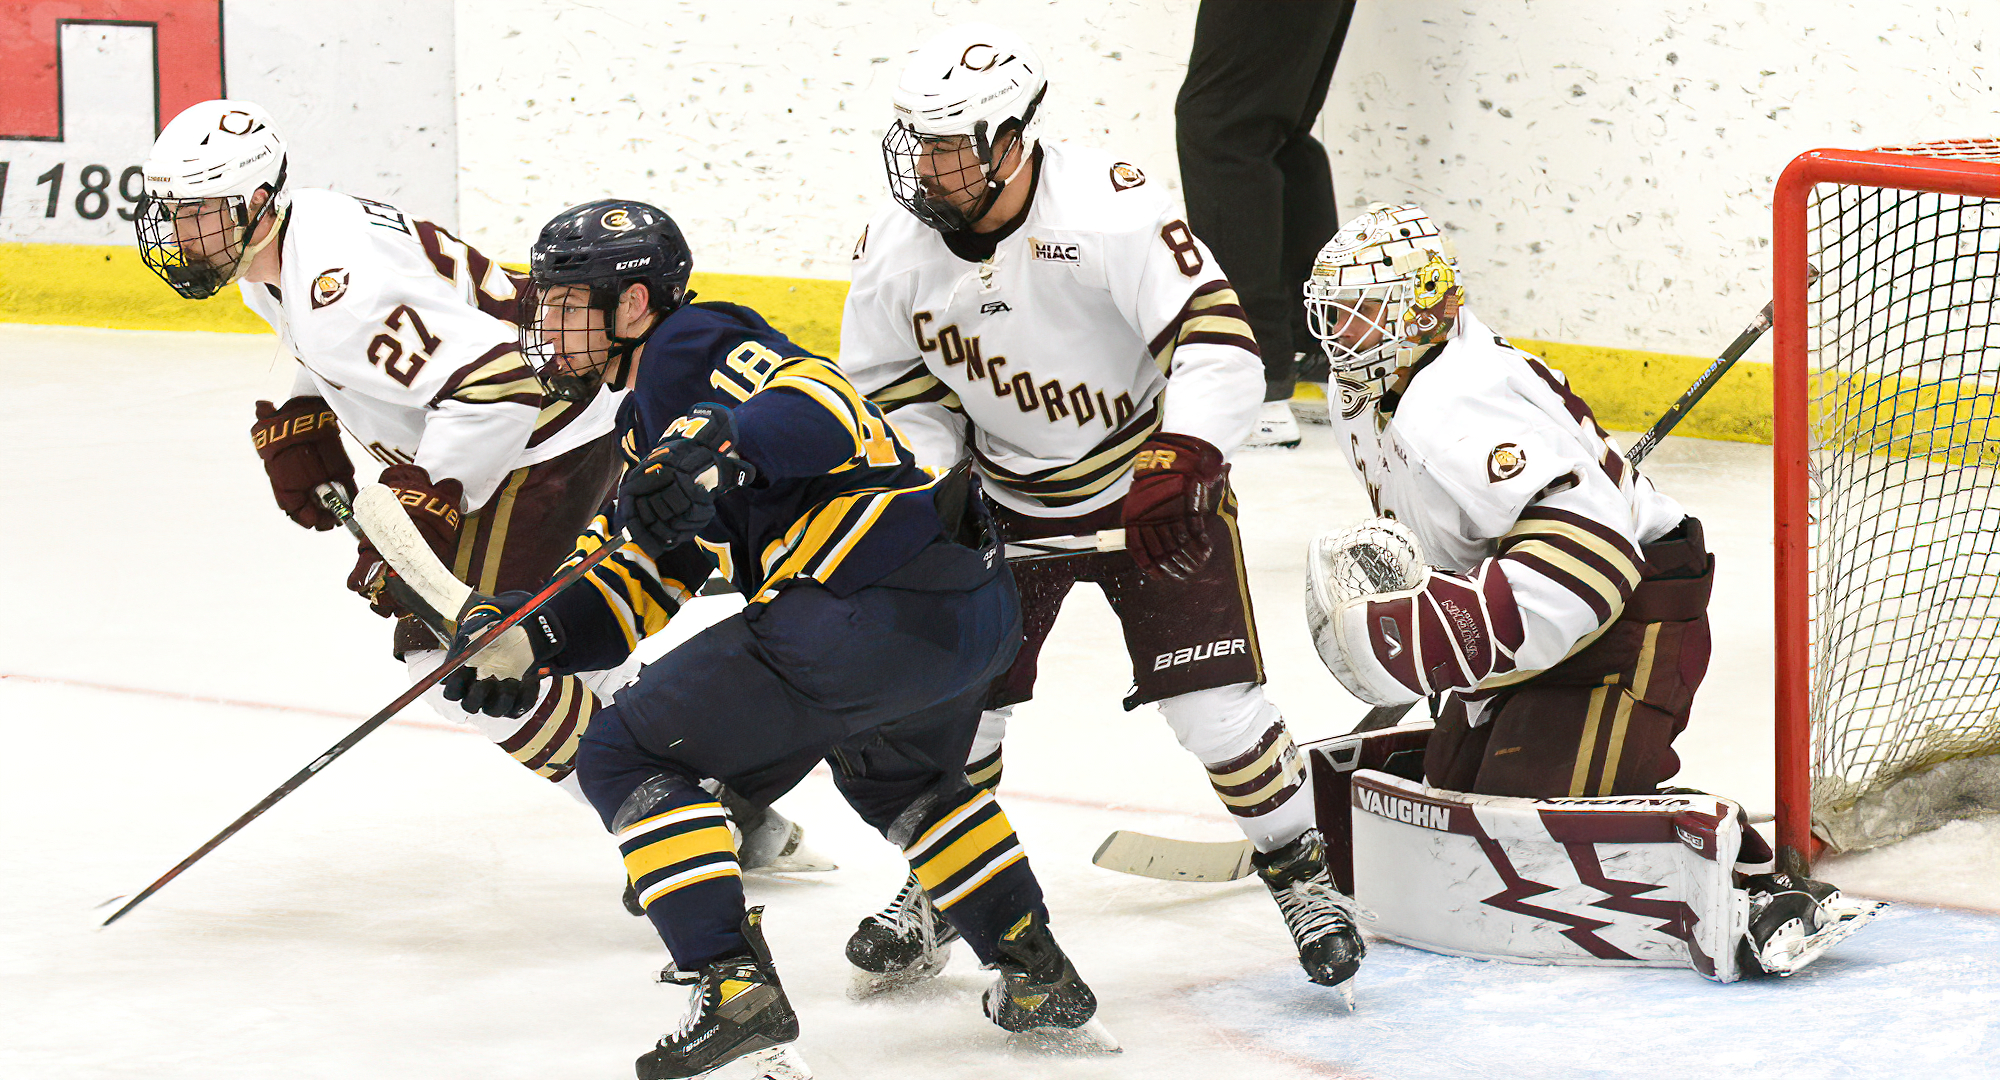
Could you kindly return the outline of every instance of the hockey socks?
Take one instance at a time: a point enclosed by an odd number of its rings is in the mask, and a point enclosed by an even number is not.
[[[991,793],[976,789],[960,789],[960,801],[935,802],[903,850],[912,870],[932,902],[960,932],[984,962],[992,962],[1000,936],[1021,912],[1040,907],[1043,893],[1029,868],[1025,852],[1005,814]]]
[[[716,958],[742,952],[747,947],[739,930],[745,913],[740,868],[724,810],[718,801],[684,777],[661,773],[639,785],[624,802],[614,820],[613,829],[636,897],[682,970],[695,971]]]

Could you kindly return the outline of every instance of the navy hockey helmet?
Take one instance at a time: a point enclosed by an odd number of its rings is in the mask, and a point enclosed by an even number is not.
[[[524,347],[547,394],[560,399],[580,402],[593,394],[602,381],[622,390],[630,367],[630,358],[659,320],[693,298],[687,287],[692,267],[692,255],[677,225],[663,210],[643,202],[613,199],[596,201],[564,210],[543,227],[530,253],[530,285],[525,310]],[[647,286],[648,310],[656,315],[643,333],[629,337],[616,334],[615,311],[623,294],[635,283]]]

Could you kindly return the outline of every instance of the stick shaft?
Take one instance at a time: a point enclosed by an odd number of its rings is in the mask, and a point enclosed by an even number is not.
[[[555,577],[527,603],[487,629],[462,649],[449,654],[439,666],[270,793],[266,797],[107,918],[101,926],[111,925],[249,824],[469,660],[499,636],[539,608],[545,602],[582,577],[623,544],[615,536],[581,562]]]

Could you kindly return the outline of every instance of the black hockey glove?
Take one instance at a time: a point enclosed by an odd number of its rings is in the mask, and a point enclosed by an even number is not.
[[[444,698],[459,702],[466,713],[483,713],[494,717],[517,718],[527,713],[537,702],[541,680],[551,672],[551,660],[563,650],[565,638],[560,624],[548,609],[542,607],[505,632],[441,683]],[[459,620],[451,648],[455,653],[494,624],[524,605],[532,596],[526,591],[511,591],[495,596],[473,595]]]
[[[756,469],[733,455],[736,441],[735,423],[727,407],[704,402],[673,423],[646,459],[628,471],[619,488],[614,526],[625,529],[647,555],[656,559],[698,534],[714,518],[716,498],[735,487],[755,481]]]

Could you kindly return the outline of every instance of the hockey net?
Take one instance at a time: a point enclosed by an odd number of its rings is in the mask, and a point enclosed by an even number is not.
[[[1804,228],[1780,232],[1778,273],[1797,279],[1819,271],[1805,287],[1804,325],[1793,330],[1780,303],[1781,345],[1804,346],[1804,454],[1789,458],[1780,440],[1780,473],[1803,462],[1806,514],[1803,524],[1805,600],[1804,650],[1780,646],[1780,663],[1804,663],[1804,720],[1780,739],[1810,738],[1791,766],[1806,771],[1811,832],[1832,851],[1866,849],[2000,806],[2000,488],[2000,307],[2000,166],[2000,140],[1956,140],[1859,153],[1824,151],[1802,156],[1824,169],[1800,178]],[[1810,859],[1812,842],[1795,838],[1791,843]],[[1780,533],[1787,518],[1781,477]]]

